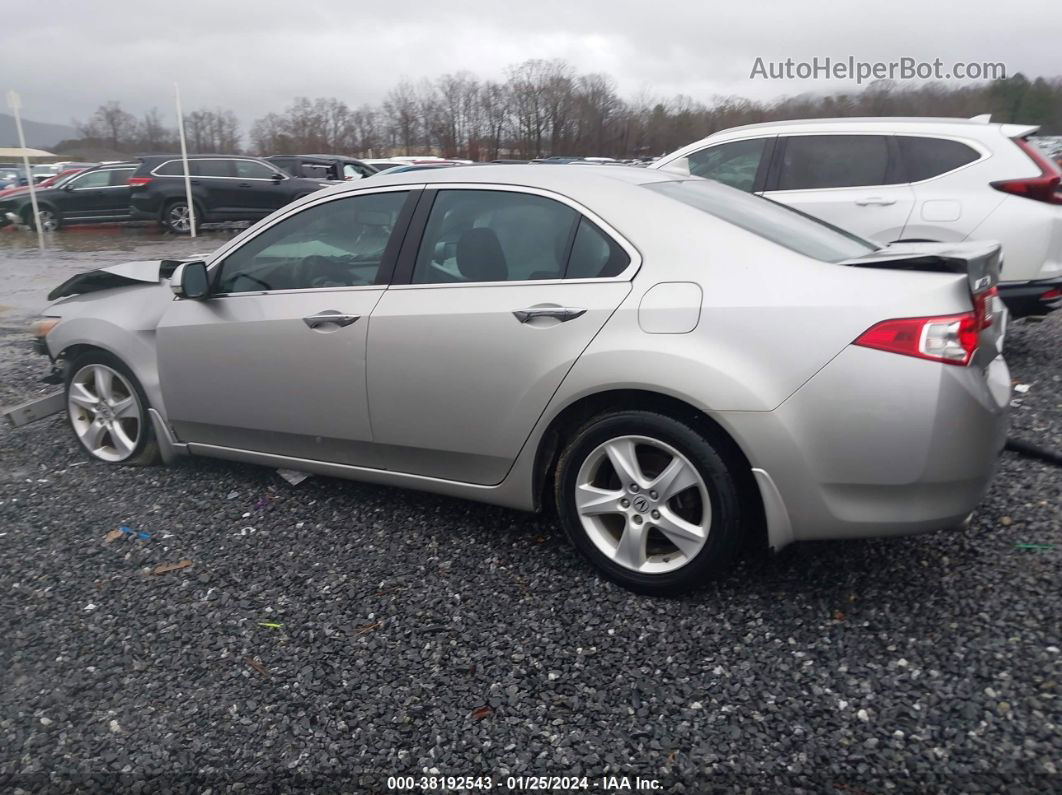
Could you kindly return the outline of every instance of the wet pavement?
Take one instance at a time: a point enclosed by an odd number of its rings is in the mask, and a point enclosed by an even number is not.
[[[236,227],[203,231],[195,239],[170,233],[155,225],[125,225],[109,224],[66,228],[45,234],[45,249],[40,251],[36,234],[28,229],[0,228],[0,329],[7,333],[10,329],[25,330],[26,323],[48,303],[47,292],[76,273],[128,261],[189,257],[208,253],[243,230]]]

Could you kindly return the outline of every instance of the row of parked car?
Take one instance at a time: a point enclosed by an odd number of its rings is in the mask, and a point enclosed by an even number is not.
[[[707,178],[789,206],[876,242],[956,242],[978,239],[1002,242],[1005,259],[999,293],[1016,316],[1047,311],[1062,305],[1062,170],[1030,141],[1036,126],[990,123],[988,119],[885,118],[810,120],[750,125],[720,132],[656,160],[647,167]],[[362,160],[330,154],[267,157],[195,155],[189,158],[195,222],[254,221],[301,197],[342,180],[466,165],[471,162],[433,157]],[[192,227],[181,158],[159,155],[122,163],[105,164],[41,184],[38,194],[40,224],[53,230],[64,223],[137,220],[155,221],[180,234]],[[32,224],[32,212],[27,191],[0,195],[0,222]],[[531,161],[501,160],[494,163],[606,166],[641,165],[604,158],[553,157]]]

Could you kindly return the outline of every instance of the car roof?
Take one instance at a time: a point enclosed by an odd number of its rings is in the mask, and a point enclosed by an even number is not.
[[[701,140],[717,141],[728,138],[755,135],[785,134],[790,132],[817,133],[849,132],[855,129],[867,132],[878,132],[931,133],[946,130],[952,133],[976,137],[988,134],[1012,137],[1029,134],[1038,128],[1030,125],[992,123],[985,117],[966,118],[950,117],[886,117],[850,117],[798,119],[756,123],[729,128],[717,132]]]
[[[574,165],[498,164],[473,164],[375,175],[335,187],[331,191],[353,191],[384,185],[428,185],[450,183],[511,185],[544,189],[564,194],[582,188],[613,189],[618,182],[636,185],[675,180],[676,175],[665,172],[632,167],[619,167],[607,169],[592,169]]]

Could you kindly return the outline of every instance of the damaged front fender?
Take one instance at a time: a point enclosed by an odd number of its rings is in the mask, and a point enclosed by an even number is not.
[[[128,262],[78,274],[65,281],[48,294],[48,299],[53,301],[63,297],[143,283],[157,283],[165,278],[169,278],[180,264],[186,260],[168,260],[159,260]]]

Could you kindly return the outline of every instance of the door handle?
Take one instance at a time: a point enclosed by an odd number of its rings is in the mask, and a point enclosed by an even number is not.
[[[361,317],[357,315],[344,314],[334,310],[326,310],[314,315],[308,316],[303,318],[303,322],[311,329],[317,329],[323,326],[330,325],[334,325],[340,327],[348,326],[356,322]]]
[[[877,196],[855,199],[855,203],[860,206],[876,205],[883,206],[889,206],[896,203],[897,199]]]
[[[244,188],[248,188],[253,187],[249,184],[251,183],[244,182],[238,184],[238,187]]]
[[[523,324],[539,318],[551,318],[565,322],[579,317],[588,311],[584,308],[579,308],[556,306],[535,306],[524,309],[513,311],[513,315]]]

